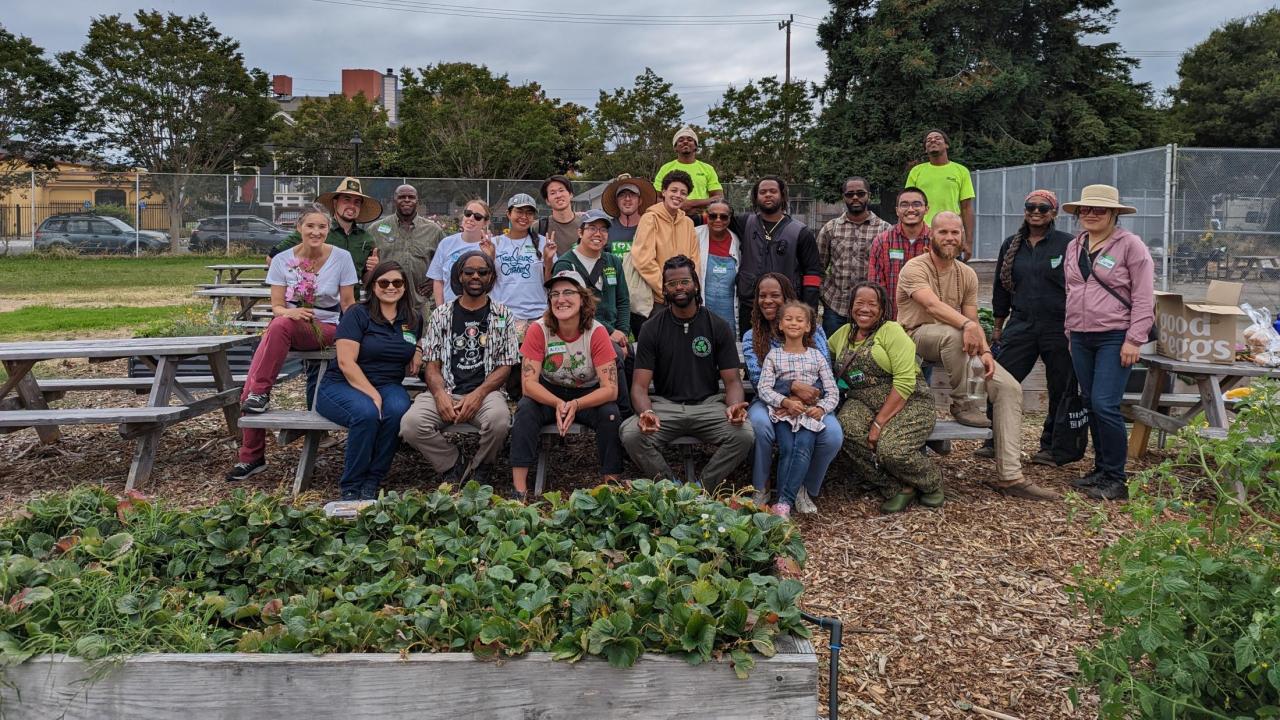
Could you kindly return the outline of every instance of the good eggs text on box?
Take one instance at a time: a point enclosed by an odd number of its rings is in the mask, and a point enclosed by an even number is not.
[[[1240,319],[1246,316],[1238,306],[1242,283],[1210,281],[1204,302],[1187,302],[1180,293],[1155,292],[1155,312],[1158,331],[1158,350],[1162,355],[1183,361],[1229,364],[1235,361],[1235,349],[1240,340]]]

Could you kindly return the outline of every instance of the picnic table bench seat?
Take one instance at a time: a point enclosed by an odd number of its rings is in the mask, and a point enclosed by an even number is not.
[[[140,393],[147,393],[153,385],[153,377],[85,377],[83,378],[37,378],[38,387],[47,401],[60,399],[68,392],[124,390]],[[202,375],[182,376],[174,377],[177,384],[188,389],[211,389],[216,387],[216,379],[211,375]],[[247,375],[234,373],[232,380],[235,385],[243,385]],[[293,374],[283,372],[277,376],[277,382],[282,382],[292,378]]]
[[[126,425],[163,423],[184,419],[192,414],[188,406],[170,406],[166,407],[79,408],[37,409],[16,409],[0,413],[0,428],[18,429],[37,426],[95,424],[122,424]]]

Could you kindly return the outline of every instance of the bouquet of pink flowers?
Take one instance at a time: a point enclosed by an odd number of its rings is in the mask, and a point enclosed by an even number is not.
[[[297,282],[287,286],[285,292],[286,301],[302,308],[314,308],[318,282],[318,278],[309,259],[295,257],[287,261],[287,267],[297,279]],[[324,348],[323,334],[315,321],[311,319],[310,324],[319,345]]]

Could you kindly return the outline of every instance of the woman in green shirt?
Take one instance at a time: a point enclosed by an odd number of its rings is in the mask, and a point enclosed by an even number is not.
[[[855,286],[849,316],[852,321],[835,332],[828,343],[837,373],[837,381],[848,390],[847,399],[837,416],[845,436],[843,448],[863,478],[879,488],[886,499],[881,508],[885,513],[900,512],[916,501],[931,508],[941,506],[944,499],[939,469],[920,451],[933,429],[937,414],[917,364],[915,344],[899,323],[889,320],[887,292],[880,284],[862,281]]]

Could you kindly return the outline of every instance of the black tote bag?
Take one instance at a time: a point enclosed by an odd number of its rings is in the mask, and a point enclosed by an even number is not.
[[[1083,458],[1089,442],[1089,410],[1080,393],[1078,383],[1073,375],[1063,396],[1060,400],[1053,420],[1051,452],[1054,462],[1059,466],[1075,462]]]

